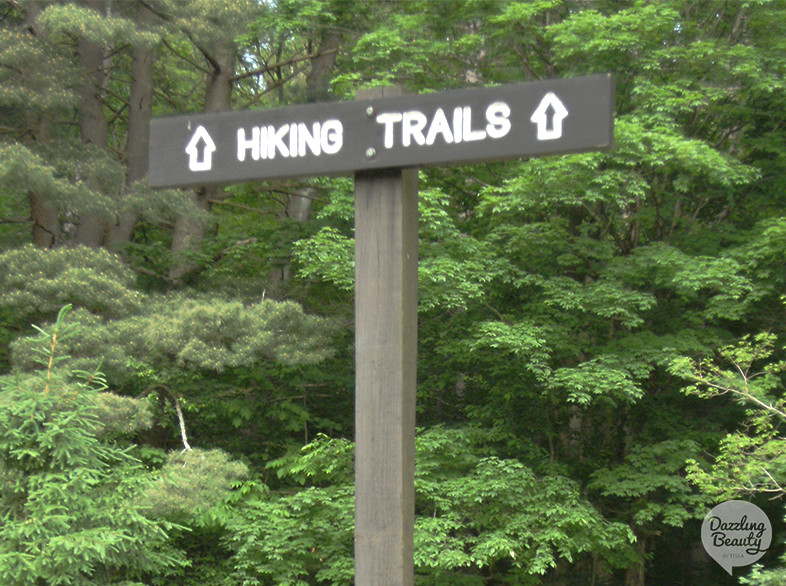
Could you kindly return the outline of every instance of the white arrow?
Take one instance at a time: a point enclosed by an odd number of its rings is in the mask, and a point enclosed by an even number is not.
[[[207,171],[211,169],[212,165],[212,153],[217,149],[214,142],[205,128],[200,125],[196,130],[189,141],[185,149],[186,152],[189,156],[189,169],[192,171]],[[204,152],[202,157],[200,157],[200,145],[203,144]]]
[[[558,97],[552,92],[548,92],[543,98],[538,106],[530,118],[531,122],[537,124],[537,140],[548,140],[559,139],[562,135],[562,121],[568,116],[568,111]],[[549,111],[553,110],[553,121],[549,126]]]

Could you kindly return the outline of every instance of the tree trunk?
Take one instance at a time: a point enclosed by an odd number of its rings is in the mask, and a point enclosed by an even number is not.
[[[59,213],[57,207],[48,202],[36,192],[31,190],[28,195],[30,204],[32,224],[32,236],[34,245],[43,248],[52,248],[60,244],[60,236]],[[37,20],[38,16],[42,10],[41,2],[31,1],[27,8],[25,20],[26,27],[30,34],[40,38],[44,37]],[[31,131],[33,141],[42,142],[49,139],[49,130],[47,121],[40,117],[29,114],[27,124]]]
[[[59,214],[57,208],[44,200],[35,191],[29,191],[29,198],[31,209],[31,217],[33,221],[32,230],[33,242],[35,246],[42,248],[54,248],[60,244],[60,237]]]
[[[645,586],[646,558],[646,539],[637,535],[636,549],[640,559],[632,566],[627,569],[624,582],[625,586]]]
[[[85,76],[85,81],[80,90],[79,128],[82,141],[86,144],[91,144],[101,148],[106,148],[108,144],[108,125],[104,112],[105,56],[104,47],[82,38],[78,45],[78,63]],[[101,212],[79,217],[79,225],[75,241],[80,244],[95,247],[102,245],[108,225],[107,219]],[[105,16],[105,2],[100,1],[85,4]],[[87,177],[87,183],[91,184],[92,178]]]
[[[336,29],[326,29],[321,36],[317,55],[311,62],[311,67],[306,82],[306,97],[308,102],[314,102],[323,101],[327,100],[330,77],[334,68],[337,55],[341,40],[341,33]]]
[[[334,68],[337,55],[341,40],[341,33],[336,29],[326,29],[321,36],[317,55],[311,62],[310,70],[306,82],[306,98],[308,102],[314,102],[327,101],[330,77]],[[309,220],[316,191],[309,186],[290,195],[285,214],[286,218],[291,219],[303,224]],[[287,262],[282,266],[275,267],[269,272],[268,283],[268,293],[271,298],[281,298],[285,284],[291,280],[291,263]]]
[[[230,40],[216,44],[212,53],[204,53],[212,69],[207,89],[205,104],[205,112],[219,112],[231,109],[231,99],[236,51],[235,45]],[[201,264],[182,257],[183,253],[200,245],[205,236],[207,227],[204,221],[192,214],[183,213],[176,219],[171,249],[172,255],[175,263],[169,273],[169,278],[172,283],[179,284],[203,268]],[[191,197],[196,208],[200,211],[208,212],[211,207],[211,202],[218,197],[223,189],[219,187],[211,186],[197,189]]]
[[[126,197],[133,183],[142,179],[148,174],[149,125],[152,114],[153,88],[153,67],[155,50],[154,46],[134,46],[132,51],[131,74],[127,139],[127,152]],[[115,224],[110,227],[106,240],[106,246],[119,249],[130,240],[138,219],[137,213],[131,210],[121,210]],[[144,29],[154,21],[154,15],[146,6],[140,3],[136,17],[138,26]]]

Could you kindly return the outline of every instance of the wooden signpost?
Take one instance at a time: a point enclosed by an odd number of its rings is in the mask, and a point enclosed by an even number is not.
[[[614,78],[604,75],[417,95],[403,95],[393,87],[359,92],[356,101],[299,106],[281,109],[178,116],[153,120],[150,129],[150,183],[151,187],[180,187],[289,177],[355,174],[355,333],[356,359],[355,584],[362,586],[413,585],[414,459],[417,329],[417,166],[454,164],[607,149],[613,144]]]

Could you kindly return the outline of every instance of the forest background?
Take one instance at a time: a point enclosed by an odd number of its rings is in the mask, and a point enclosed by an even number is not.
[[[421,170],[415,564],[418,584],[783,584],[784,568],[784,283],[786,279],[786,132],[786,4],[781,0],[539,0],[530,2],[389,0],[99,0],[79,2],[4,0],[0,13],[0,584],[351,584],[353,504],[353,188],[351,178],[323,178],[161,191],[147,188],[148,122],[154,116],[353,99],[356,89],[395,84],[413,93],[610,72],[617,82],[615,148],[609,152]],[[712,506],[729,498],[749,499],[763,508],[774,525],[775,542],[759,564],[727,574],[702,550],[700,523]]]

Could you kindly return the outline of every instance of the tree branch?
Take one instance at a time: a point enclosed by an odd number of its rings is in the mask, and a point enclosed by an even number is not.
[[[184,446],[184,451],[191,451],[192,449],[187,440],[185,424],[183,415],[178,400],[174,397],[174,406],[178,419],[181,435],[182,442]]]
[[[141,267],[130,267],[135,272],[156,278],[164,281],[170,283],[174,283],[174,281],[167,276],[156,272],[152,270]]]
[[[171,52],[177,57],[184,61],[189,65],[200,71],[205,74],[209,74],[209,71],[201,65],[189,59],[185,56],[181,55],[166,39],[162,38],[162,44]]]
[[[290,75],[267,87],[260,93],[251,100],[246,102],[245,106],[252,104],[257,101],[263,96],[278,88],[299,75],[306,71],[307,67],[304,66],[297,69]]]
[[[315,59],[324,55],[334,53],[339,49],[336,48],[314,53],[291,58],[285,61],[275,63],[271,65],[266,65],[262,67],[233,76],[229,79],[233,82],[257,75],[265,74],[279,68],[301,62],[307,60]]]
[[[180,406],[179,401],[169,388],[164,385],[156,385],[145,390],[138,398],[142,398],[153,392],[157,393],[159,397],[169,401],[175,410],[178,419],[178,423],[182,442],[184,447],[184,451],[191,451],[192,449],[188,441],[183,413]]]
[[[211,204],[227,206],[236,208],[251,212],[256,213],[262,216],[269,215],[273,213],[272,211],[241,204],[227,200],[223,199],[209,199]]]
[[[742,391],[703,379],[697,376],[696,381],[718,391],[719,396],[730,392],[731,393],[740,397],[744,400],[755,404],[768,411],[772,412],[782,419],[786,420],[786,413],[780,410],[774,406],[759,399],[754,396],[747,391]],[[747,378],[746,380],[746,387],[747,385]]]

